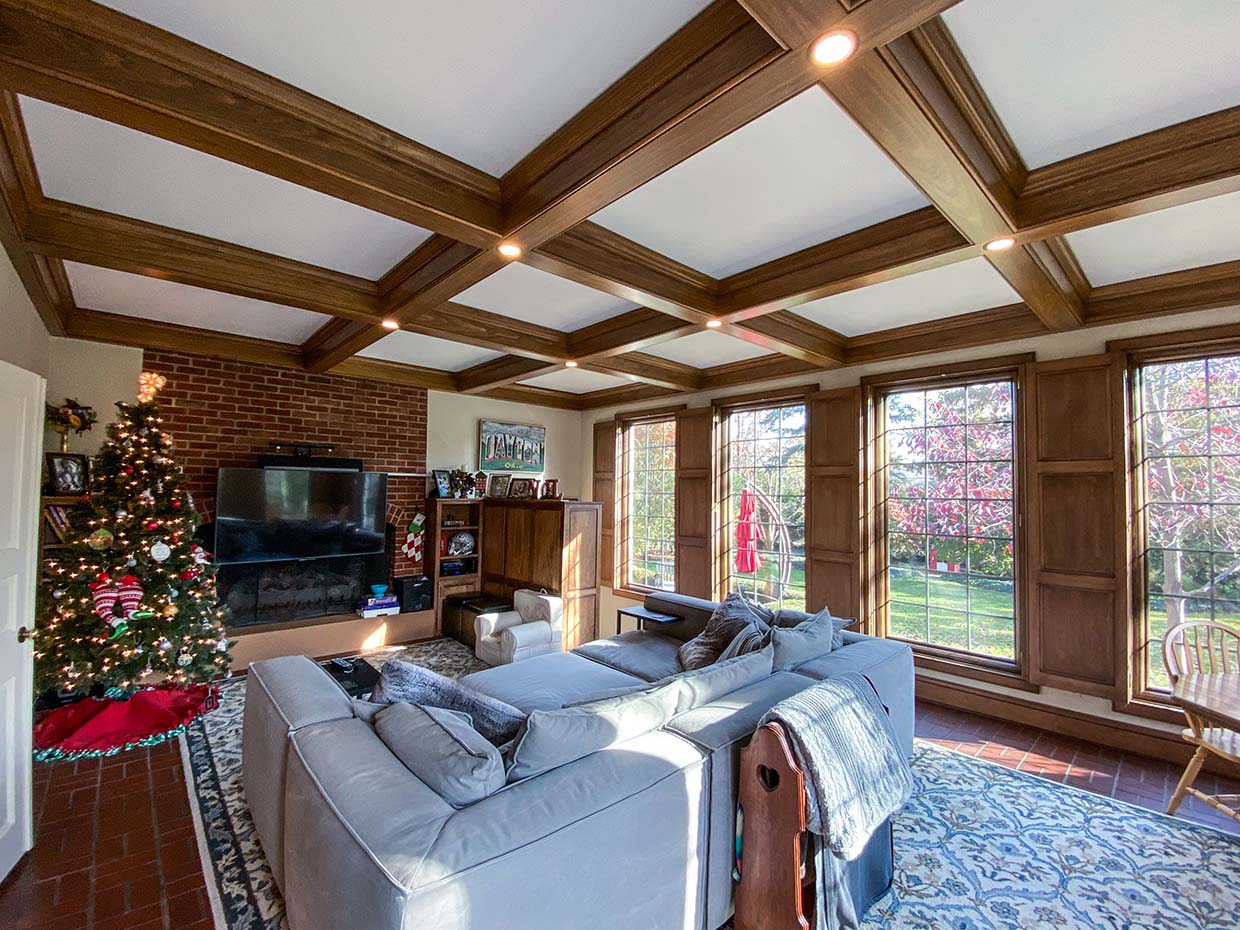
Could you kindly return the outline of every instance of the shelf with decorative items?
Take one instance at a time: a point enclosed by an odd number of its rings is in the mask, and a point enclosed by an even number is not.
[[[482,552],[480,544],[484,519],[483,499],[475,497],[445,497],[431,496],[427,502],[427,541],[425,557],[425,572],[434,585],[433,601],[438,633],[441,629],[443,600],[447,597],[481,591],[480,563]]]
[[[46,495],[41,500],[42,519],[39,528],[39,546],[41,554],[64,548],[74,526],[75,516],[80,519],[90,499],[88,494],[80,495]]]

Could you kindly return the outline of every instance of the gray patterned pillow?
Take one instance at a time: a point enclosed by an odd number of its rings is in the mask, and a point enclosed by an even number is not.
[[[682,669],[687,670],[701,668],[714,663],[740,633],[753,624],[764,624],[751,607],[739,594],[731,593],[713,612],[702,633],[682,645],[677,653]]]
[[[468,689],[454,680],[404,660],[391,660],[383,665],[378,683],[371,694],[371,703],[387,704],[402,702],[449,709],[469,715],[476,730],[494,745],[503,744],[514,737],[527,715],[518,709],[496,698]]]

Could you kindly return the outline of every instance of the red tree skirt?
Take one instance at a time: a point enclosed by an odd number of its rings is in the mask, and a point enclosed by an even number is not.
[[[125,701],[110,699],[85,699],[50,712],[35,725],[33,735],[36,760],[47,761],[115,754],[132,748],[155,745],[184,732],[186,725],[215,706],[217,691],[209,685],[190,685],[184,688],[162,687],[138,691]]]

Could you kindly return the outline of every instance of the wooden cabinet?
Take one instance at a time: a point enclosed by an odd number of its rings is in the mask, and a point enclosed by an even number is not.
[[[473,593],[482,590],[479,563],[484,558],[485,544],[483,529],[485,504],[484,500],[440,498],[430,498],[427,502],[428,519],[424,561],[426,573],[433,581],[433,601],[437,635],[444,635],[442,605],[445,598],[453,595]],[[473,552],[462,557],[446,553],[448,541],[458,532],[468,532],[473,534],[475,541]],[[453,563],[459,563],[460,572],[455,570]]]
[[[482,536],[482,590],[508,599],[519,588],[545,589],[564,598],[564,643],[567,650],[598,637],[599,563],[602,505],[596,502],[497,500],[485,500]]]

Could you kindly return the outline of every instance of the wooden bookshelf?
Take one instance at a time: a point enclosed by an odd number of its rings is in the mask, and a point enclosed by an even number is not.
[[[55,552],[64,547],[64,540],[71,529],[74,510],[85,505],[89,498],[85,496],[57,496],[49,495],[41,498],[41,516],[39,528],[39,546],[41,555],[45,558],[54,557]]]
[[[433,497],[427,500],[428,521],[424,564],[426,573],[432,580],[434,588],[433,599],[436,633],[442,633],[442,607],[445,597],[482,591],[481,567],[484,512],[482,499],[462,499]],[[451,535],[463,531],[471,532],[475,538],[475,551],[468,556],[450,556],[443,552]],[[458,574],[444,574],[445,562],[462,562],[463,572]]]

